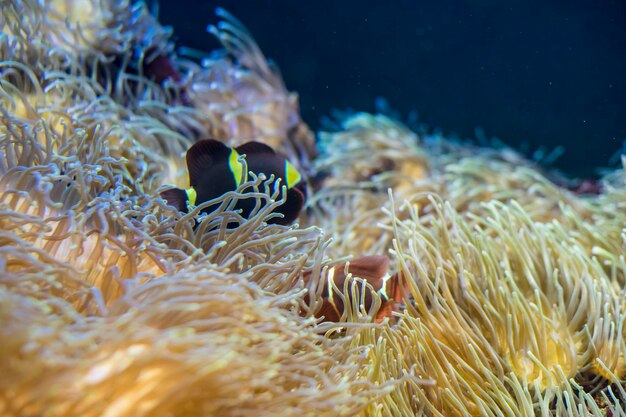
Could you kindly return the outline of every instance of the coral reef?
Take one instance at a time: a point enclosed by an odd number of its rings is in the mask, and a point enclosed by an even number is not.
[[[534,416],[626,416],[626,169],[608,174],[598,196],[580,196],[549,181],[535,166],[509,149],[488,149],[415,133],[390,116],[361,114],[343,117],[335,131],[319,133],[319,155],[313,136],[298,115],[297,96],[289,91],[241,23],[221,9],[213,32],[226,48],[199,64],[176,57],[169,34],[143,6],[124,0],[76,1],[7,0],[0,5],[0,310],[0,416],[410,416]],[[210,136],[233,146],[253,139],[273,146],[310,177],[320,178],[297,225],[287,226],[267,223],[286,195],[257,176],[235,190],[181,214],[158,196],[165,183],[187,188],[183,157],[190,144]],[[377,313],[384,301],[363,277],[344,275],[338,288],[328,273],[368,255],[391,257],[390,271],[409,289],[399,312],[377,324]],[[332,322],[315,318],[329,298],[344,309]],[[234,209],[239,199],[262,200],[247,220]],[[219,204],[219,208],[200,216],[207,204]]]

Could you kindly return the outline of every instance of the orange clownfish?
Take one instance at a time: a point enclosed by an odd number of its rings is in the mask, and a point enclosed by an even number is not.
[[[382,322],[385,317],[391,318],[394,311],[398,311],[400,304],[408,293],[408,287],[402,283],[400,274],[396,273],[392,275],[388,274],[389,257],[372,255],[355,259],[349,262],[347,273],[365,280],[381,298],[381,307],[374,313],[376,322]],[[327,272],[327,277],[322,294],[322,304],[315,316],[327,322],[338,322],[343,314],[345,306],[341,297],[334,291],[333,287],[343,291],[347,275],[345,270],[346,264],[344,263],[331,268]],[[370,312],[372,305],[372,295],[371,290],[366,290],[364,297],[364,307],[366,311]],[[304,272],[304,281],[310,280],[310,272]],[[309,298],[307,294],[303,300],[308,303]]]

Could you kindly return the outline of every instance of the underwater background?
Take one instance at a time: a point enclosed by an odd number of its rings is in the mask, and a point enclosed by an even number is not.
[[[599,167],[617,166],[620,158],[614,157],[626,138],[626,2],[612,0],[599,3],[585,1],[399,0],[390,2],[368,1],[296,1],[284,0],[243,1],[210,1],[178,0],[159,2],[161,24],[173,26],[176,43],[204,51],[216,50],[218,43],[205,29],[216,7],[224,7],[247,26],[268,58],[277,63],[289,90],[299,93],[302,118],[315,131],[320,130],[321,120],[334,110],[374,111],[381,96],[405,121],[414,116],[430,130],[441,129],[444,134],[475,139],[495,137],[530,156],[541,147],[549,152],[560,147],[565,151],[553,165],[571,176],[597,176]]]
[[[495,4],[432,6],[396,2],[378,9],[365,3],[245,2],[165,3],[145,3],[128,0],[2,0],[0,8],[0,417],[385,417],[412,416],[435,417],[626,417],[626,147],[619,131],[620,99],[620,12],[579,9],[574,17],[558,6],[513,6],[505,20]],[[621,148],[621,159],[597,181],[569,180],[543,167],[563,147],[562,168],[572,155],[572,175],[592,175]],[[184,14],[186,19],[173,30],[160,21]],[[406,35],[417,28],[425,28],[422,35]],[[206,24],[215,40],[205,37]]]

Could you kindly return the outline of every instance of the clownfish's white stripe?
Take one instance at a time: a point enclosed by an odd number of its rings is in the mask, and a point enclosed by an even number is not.
[[[327,280],[328,296],[332,304],[333,288],[335,268],[336,267],[332,267],[329,271],[328,269],[327,278]]]
[[[387,283],[392,276],[388,272],[382,279],[383,283],[379,292],[384,298],[384,301],[389,300],[390,300],[390,298],[386,291],[387,291]]]

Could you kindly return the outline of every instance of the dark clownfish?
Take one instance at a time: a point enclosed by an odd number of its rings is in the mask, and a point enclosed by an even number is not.
[[[231,148],[216,140],[210,139],[197,142],[186,152],[186,159],[189,175],[190,188],[186,190],[175,188],[164,191],[160,194],[168,203],[183,212],[188,212],[188,205],[197,205],[218,197],[230,191],[234,191],[248,179],[248,173],[244,171],[244,165],[239,159],[242,154],[246,155],[247,170],[257,175],[262,173],[268,178],[273,174],[275,179],[280,179],[280,184],[287,186],[287,197],[285,202],[274,211],[283,214],[284,218],[272,218],[269,222],[286,225],[295,222],[305,202],[305,184],[296,168],[284,158],[277,155],[271,147],[258,142],[249,142],[235,148]],[[241,199],[234,208],[242,210],[242,216],[247,218],[254,207],[256,203],[255,199]],[[218,206],[209,206],[202,211],[208,212],[213,210]]]

